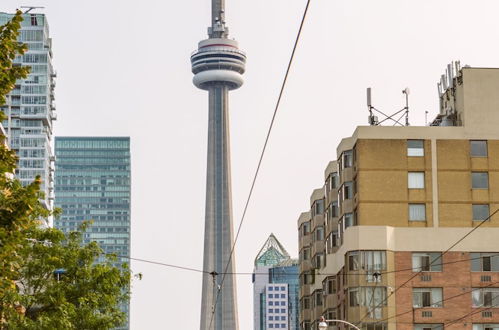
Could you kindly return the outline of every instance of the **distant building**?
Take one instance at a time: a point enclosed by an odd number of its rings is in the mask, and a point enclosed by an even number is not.
[[[298,220],[300,257],[301,302],[300,321],[302,330],[316,330],[319,317],[346,320],[365,330],[385,330],[462,329],[476,330],[499,329],[499,309],[494,297],[499,297],[499,214],[487,220],[499,207],[499,69],[459,67],[449,69],[439,85],[440,112],[431,125],[422,127],[360,126],[337,146],[337,159],[330,162],[325,170],[324,185],[313,191],[310,200],[310,210],[301,214]],[[480,223],[479,227],[457,245],[452,246]],[[345,329],[345,325],[337,325],[339,329]],[[332,323],[328,329],[336,329]]]
[[[52,66],[52,40],[49,35],[49,28],[45,14],[28,13],[23,15],[24,19],[21,25],[19,41],[27,44],[28,50],[25,54],[14,59],[14,63],[30,67],[31,71],[26,79],[17,80],[14,89],[7,95],[7,104],[1,107],[7,118],[3,123],[6,133],[9,147],[16,152],[19,158],[18,167],[15,174],[24,185],[31,183],[38,174],[42,180],[41,190],[46,194],[43,202],[47,208],[51,209],[53,198],[53,154],[51,144],[53,133],[53,122],[56,118],[54,96],[55,79],[56,74]],[[4,24],[13,17],[14,14],[0,13],[0,24]]]
[[[255,260],[255,268],[253,276],[254,294],[254,330],[261,330],[278,328],[280,329],[295,330],[299,330],[298,315],[299,276],[298,260],[291,259],[289,255],[273,234],[271,234],[258,254]]]
[[[118,264],[129,263],[130,249],[130,232],[131,226],[130,209],[131,187],[130,152],[130,137],[55,137],[56,164],[55,179],[55,206],[61,208],[63,212],[61,217],[55,220],[55,227],[67,232],[76,230],[81,223],[86,220],[94,220],[93,224],[85,235],[85,243],[92,241],[97,241],[106,253],[114,253],[123,257],[118,259]],[[128,315],[129,305],[125,304],[122,308]],[[119,329],[128,329],[128,325]]]

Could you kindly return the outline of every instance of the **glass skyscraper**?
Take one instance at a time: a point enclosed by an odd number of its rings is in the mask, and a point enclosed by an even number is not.
[[[31,67],[31,72],[26,79],[17,80],[14,88],[8,95],[6,105],[0,107],[7,117],[3,123],[7,136],[8,146],[17,153],[19,160],[16,176],[26,185],[32,182],[38,174],[42,180],[42,190],[46,193],[43,201],[47,208],[52,208],[53,192],[53,155],[51,145],[53,122],[56,118],[54,99],[55,78],[56,74],[52,66],[52,41],[49,35],[49,28],[45,14],[28,13],[23,15],[24,20],[21,25],[19,41],[27,44],[28,50],[25,54],[14,59],[14,63]],[[0,13],[0,25],[4,24],[13,17],[13,14]]]
[[[299,309],[299,275],[298,260],[292,259],[284,248],[272,233],[258,254],[255,260],[255,268],[253,276],[254,296],[254,329],[259,330],[274,329],[299,330],[299,321],[298,317]]]
[[[55,137],[55,143],[55,206],[62,209],[62,216],[55,220],[55,227],[65,232],[76,230],[81,223],[86,220],[94,220],[93,224],[87,231],[84,238],[85,242],[97,241],[106,253],[114,253],[124,257],[118,258],[118,264],[129,262],[130,250],[130,208],[131,186],[130,151],[130,137]],[[128,304],[121,308],[128,313],[129,308]],[[120,329],[128,329],[128,323]]]

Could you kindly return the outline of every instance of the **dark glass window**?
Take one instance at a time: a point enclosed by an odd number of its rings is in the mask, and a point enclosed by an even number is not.
[[[487,141],[481,141],[473,140],[471,141],[470,142],[470,156],[473,157],[487,157],[488,153],[487,152]]]

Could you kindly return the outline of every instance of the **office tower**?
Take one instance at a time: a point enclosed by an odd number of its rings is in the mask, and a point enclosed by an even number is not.
[[[52,41],[49,35],[49,28],[45,14],[23,14],[24,20],[21,25],[19,41],[27,44],[28,50],[25,54],[14,59],[14,63],[25,66],[29,66],[31,70],[29,76],[25,79],[16,80],[15,88],[7,96],[7,104],[1,108],[7,117],[3,124],[6,131],[8,144],[11,149],[16,151],[19,158],[18,167],[15,174],[24,185],[31,183],[38,174],[42,180],[41,190],[45,193],[45,199],[42,201],[49,210],[52,206],[53,194],[53,154],[51,144],[53,129],[53,122],[56,118],[54,99],[55,72],[52,66]],[[4,24],[14,16],[12,14],[0,13],[0,24]]]
[[[65,232],[74,231],[83,221],[94,220],[93,225],[85,232],[84,242],[97,241],[105,253],[114,253],[123,257],[118,259],[117,265],[124,263],[129,263],[131,220],[130,216],[131,181],[130,158],[130,137],[55,137],[56,166],[55,177],[55,206],[62,209],[62,214],[59,219],[55,219],[55,227]],[[128,315],[129,303],[121,307]],[[128,322],[124,327],[119,329],[128,329]],[[103,255],[101,260],[106,259]]]
[[[328,319],[342,319],[356,324],[362,329],[388,330],[429,329],[463,329],[482,330],[499,328],[498,302],[494,300],[499,294],[499,214],[489,218],[499,207],[499,69],[463,67],[456,65],[455,69],[449,67],[439,86],[440,107],[438,115],[431,125],[422,127],[360,126],[337,146],[337,158],[329,163],[325,171],[324,186],[312,192],[309,211],[302,213],[298,220],[301,276],[301,327],[305,330],[316,329],[318,319],[323,315]],[[481,226],[464,238],[474,227]],[[444,253],[463,237],[449,252]]]
[[[203,274],[202,285],[201,320],[200,330],[238,330],[236,286],[234,270],[233,235],[230,158],[229,119],[228,99],[229,91],[240,87],[243,83],[242,75],[245,69],[246,56],[238,47],[238,43],[233,39],[228,39],[228,29],[225,24],[225,0],[212,0],[212,6],[211,25],[208,29],[209,38],[200,42],[198,49],[191,55],[192,71],[195,75],[193,81],[196,87],[208,91],[209,98],[208,107],[209,114],[208,133],[208,151],[206,193],[205,218],[204,251],[203,268],[214,275]],[[233,274],[221,275],[228,272]]]
[[[261,330],[277,328],[291,330],[299,330],[298,316],[299,308],[299,302],[298,298],[299,292],[299,273],[298,260],[289,258],[291,257],[272,233],[259,252],[255,260],[255,267],[253,275],[254,309],[254,330]]]

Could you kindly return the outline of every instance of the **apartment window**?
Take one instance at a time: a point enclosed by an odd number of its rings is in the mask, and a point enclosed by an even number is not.
[[[338,203],[339,202],[335,201],[331,203],[329,208],[330,212],[330,216],[331,218],[338,217]]]
[[[473,324],[473,326],[472,330],[499,330],[499,324],[495,323],[497,324]]]
[[[471,141],[470,142],[470,156],[473,157],[487,157],[487,141],[473,140]]]
[[[407,143],[407,156],[424,156],[424,141],[422,140],[408,140]]]
[[[386,306],[386,287],[378,287],[371,286],[367,287],[348,288],[349,305],[350,307],[363,306],[369,307],[382,306]],[[370,318],[381,318],[381,308],[375,308],[374,315]]]
[[[349,181],[344,183],[344,199],[352,199],[353,197],[354,192],[353,191],[353,182],[351,181]]]
[[[362,325],[362,329],[365,330],[387,330],[387,325],[384,323],[376,323],[368,324],[370,323],[365,323]]]
[[[419,271],[428,272],[442,272],[442,263],[441,252],[426,252],[422,253],[412,253],[412,262],[413,272],[421,272]]]
[[[332,294],[336,293],[336,278],[334,277],[327,277],[325,281],[324,279],[323,286],[323,292],[326,294]]]
[[[312,206],[312,217],[319,215],[324,213],[324,199],[320,199],[320,200],[315,201],[313,205]]]
[[[473,220],[478,220],[482,221],[488,219],[489,217],[489,205],[487,204],[474,204],[472,206]]]
[[[412,221],[426,221],[426,211],[425,204],[409,204],[409,220]]]
[[[305,299],[304,297],[302,301],[303,303],[303,308],[305,309],[309,309],[310,307],[310,299],[309,297],[305,297]]]
[[[349,269],[350,271],[354,271],[359,269],[359,255],[358,251],[353,251],[348,253],[348,261]]]
[[[444,329],[444,325],[442,324],[414,324],[414,330],[425,330]]]
[[[408,188],[411,189],[424,189],[425,185],[425,177],[424,172],[408,172]]]
[[[355,225],[355,219],[353,215],[353,213],[345,213],[343,220],[344,230],[348,229],[347,228]]]
[[[471,271],[476,272],[489,272],[487,271],[499,272],[499,254],[485,253],[470,253]]]
[[[499,306],[499,288],[492,288],[488,287],[486,288],[477,288],[472,291],[472,307],[495,307]]]
[[[362,261],[361,268],[367,271],[367,282],[381,282],[381,271],[386,269],[386,251],[361,251]]]
[[[302,256],[303,260],[309,260],[310,258],[310,252],[309,248],[306,248],[302,250]]]
[[[324,266],[324,257],[323,253],[317,253],[314,258],[314,268],[320,268]]]
[[[324,240],[324,228],[322,226],[315,228],[315,237],[316,241],[320,241]]]
[[[355,307],[359,306],[359,289],[357,288],[349,288],[349,306],[351,307]]]
[[[304,323],[303,321],[303,330],[311,330],[311,326],[309,321],[305,321]]]
[[[346,150],[348,151],[344,151],[342,157],[343,164],[343,168],[348,168],[353,166],[353,154],[352,150]]]
[[[323,297],[322,290],[318,290],[317,292],[316,290],[315,297],[315,305],[318,306],[322,306],[323,302]]]
[[[302,224],[302,227],[301,232],[303,236],[308,235],[310,232],[310,222],[306,222]]]
[[[417,308],[430,307],[442,307],[442,288],[413,288],[413,307]]]
[[[334,172],[330,174],[327,180],[327,185],[328,191],[330,191],[338,187],[339,179],[339,177],[337,172]]]
[[[488,189],[488,173],[486,172],[472,172],[472,188],[475,189]]]

